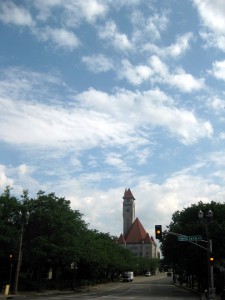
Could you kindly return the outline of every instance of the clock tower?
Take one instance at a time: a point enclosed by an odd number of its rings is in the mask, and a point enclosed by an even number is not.
[[[124,199],[123,204],[123,232],[124,236],[126,236],[133,223],[135,219],[135,203],[134,201],[135,199],[130,189],[125,189],[124,195],[123,198]]]

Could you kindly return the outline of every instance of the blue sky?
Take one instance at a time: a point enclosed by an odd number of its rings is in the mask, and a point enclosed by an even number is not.
[[[28,189],[31,197],[41,189],[48,193],[53,192],[70,200],[72,208],[80,210],[90,227],[117,236],[122,232],[122,198],[125,188],[130,188],[136,200],[136,215],[150,234],[154,236],[154,224],[162,224],[164,228],[169,224],[173,213],[200,201],[207,202],[214,201],[225,202],[225,157],[224,153],[225,139],[225,56],[225,0],[169,0],[165,1],[151,0],[11,0],[2,0],[0,7],[0,193],[8,185],[12,186],[14,195],[20,195],[23,189]]]

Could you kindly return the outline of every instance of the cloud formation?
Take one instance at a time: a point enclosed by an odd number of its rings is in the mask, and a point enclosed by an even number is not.
[[[0,192],[7,185],[11,185],[17,195],[21,195],[22,190],[28,188],[32,196],[40,189],[71,199],[71,207],[80,210],[91,227],[118,235],[122,229],[122,198],[125,188],[131,188],[136,200],[137,215],[152,236],[154,224],[160,222],[164,226],[169,223],[172,213],[199,201],[224,201],[224,161],[225,119],[224,115],[225,97],[223,85],[225,80],[223,55],[225,50],[224,1],[218,0],[167,1],[115,0],[19,0],[0,1],[1,46],[0,54]]]

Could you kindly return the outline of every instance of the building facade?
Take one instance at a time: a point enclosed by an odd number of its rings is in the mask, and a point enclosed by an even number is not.
[[[123,200],[123,231],[117,241],[120,245],[126,248],[130,249],[135,256],[139,256],[153,258],[158,258],[159,255],[157,249],[157,245],[154,240],[146,231],[144,227],[138,218],[135,218],[135,199],[130,189],[125,189]]]

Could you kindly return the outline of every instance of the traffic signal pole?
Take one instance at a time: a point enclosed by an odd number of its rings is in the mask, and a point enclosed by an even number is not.
[[[197,240],[194,242],[187,239],[184,239],[184,241],[188,242],[202,248],[207,251],[207,264],[209,277],[208,279],[208,283],[210,288],[209,295],[209,299],[215,299],[215,290],[214,286],[213,267],[214,259],[213,257],[211,258],[210,254],[212,254],[212,240],[210,239],[208,239],[208,232],[207,235],[207,241],[203,240],[200,241],[207,243],[207,247],[202,246],[197,243]],[[169,234],[174,235],[178,237],[182,237],[183,236],[188,238],[188,236],[181,234],[173,232],[167,232],[167,234]]]
[[[213,261],[212,262],[211,257],[209,262],[210,268],[210,272],[209,270],[210,276],[210,282],[211,292],[211,296],[212,298],[210,299],[215,299],[215,291],[214,284],[213,269],[214,258],[212,256]],[[211,252],[212,254],[212,241],[213,240],[209,239],[209,252],[208,250],[209,256]]]

